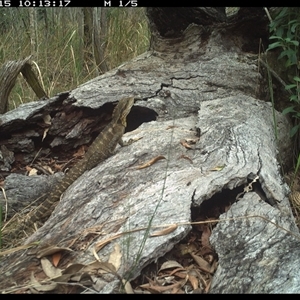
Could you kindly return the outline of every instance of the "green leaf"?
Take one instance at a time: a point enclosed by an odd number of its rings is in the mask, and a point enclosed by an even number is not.
[[[291,112],[297,112],[294,110],[294,106],[291,106],[286,108],[282,111],[283,116],[284,115],[285,115]]]
[[[291,40],[295,38],[295,36],[289,29],[286,34],[286,38],[285,39],[286,43],[290,43]]]
[[[299,129],[300,124],[299,124],[295,126],[291,129],[290,133],[290,137],[292,137],[296,134]]]
[[[296,30],[296,29],[300,24],[300,23],[297,22],[291,26],[291,32],[293,32],[293,34]],[[296,20],[292,20],[290,23],[293,21],[297,21]]]
[[[276,17],[275,19],[278,19],[288,16],[288,7],[284,7]]]
[[[282,38],[275,35],[271,36],[270,35],[269,39],[277,39],[281,41],[283,41],[283,39]]]
[[[297,47],[299,46],[299,41],[294,40],[293,39],[290,43]]]
[[[289,55],[288,59],[285,65],[287,66],[285,67],[291,67],[289,66],[297,65],[297,58],[295,53],[294,52],[289,54],[292,54],[290,55]]]
[[[289,20],[288,25],[291,25],[296,23],[297,25],[298,21],[294,19],[290,21]]]
[[[283,40],[287,43],[288,43],[292,40],[290,39],[292,38],[288,37]]]
[[[286,85],[285,88],[287,90],[289,90],[297,87],[297,85],[295,84],[288,84],[290,85]]]
[[[282,27],[278,27],[277,29],[276,27],[276,34],[278,37],[282,37],[284,33],[284,31]]]
[[[276,42],[274,43],[273,43],[268,46],[268,50],[270,50],[278,47],[282,47],[283,46],[282,42]]]
[[[290,101],[294,101],[299,102],[298,100],[299,100],[297,95],[294,95],[290,96]]]
[[[297,82],[300,82],[300,77],[296,76],[292,78],[294,79],[293,80]]]
[[[289,57],[288,58],[292,55],[293,51],[291,49],[287,49],[287,50],[282,51],[278,57],[278,59],[280,59],[284,57],[285,56]]]

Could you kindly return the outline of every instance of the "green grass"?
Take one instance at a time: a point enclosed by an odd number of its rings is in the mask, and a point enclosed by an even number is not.
[[[97,67],[93,58],[93,48],[84,48],[81,36],[82,26],[78,19],[81,13],[80,8],[64,8],[63,12],[57,8],[47,9],[47,24],[41,16],[42,10],[37,10],[36,45],[33,50],[30,42],[28,8],[8,8],[5,13],[0,11],[0,25],[5,21],[6,29],[0,30],[0,65],[10,60],[22,59],[34,53],[32,59],[36,73],[49,97],[53,96],[58,93],[73,89],[79,85],[97,76]],[[144,9],[140,8],[131,9],[125,8],[107,8],[107,24],[108,32],[106,39],[105,59],[109,69],[115,68],[122,63],[148,50],[149,46],[149,31]],[[9,104],[9,110],[14,109],[22,103],[37,100],[33,92],[20,74],[10,95]]]

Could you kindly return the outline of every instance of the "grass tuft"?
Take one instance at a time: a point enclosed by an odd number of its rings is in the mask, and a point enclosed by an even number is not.
[[[66,8],[62,10],[58,8],[36,8],[36,46],[32,60],[39,79],[49,97],[53,96],[58,93],[73,89],[98,75],[97,66],[94,59],[92,46],[84,46],[82,35],[83,31],[82,8]],[[106,47],[104,51],[105,59],[109,69],[115,68],[122,63],[148,50],[150,34],[144,8],[102,8],[107,10],[107,25]],[[7,61],[21,59],[31,55],[31,42],[29,21],[29,8],[12,8],[0,12],[0,22],[3,26],[0,30],[0,65]],[[10,95],[9,104],[9,110],[13,109],[23,103],[37,100],[34,93],[20,74]]]

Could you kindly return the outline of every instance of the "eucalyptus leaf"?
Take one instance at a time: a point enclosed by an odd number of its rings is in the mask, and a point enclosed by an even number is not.
[[[297,87],[297,85],[295,84],[288,84],[290,85],[286,85],[285,88],[287,90],[289,90]]]
[[[283,46],[282,45],[282,43],[280,42],[277,42],[270,44],[268,48],[268,50],[274,49],[275,48]]]
[[[300,124],[299,124],[295,126],[291,129],[290,133],[290,137],[292,137],[298,132]]]
[[[282,115],[283,113],[284,115],[290,113],[291,112],[295,112],[294,107],[295,106],[291,106],[286,108],[282,111]]]

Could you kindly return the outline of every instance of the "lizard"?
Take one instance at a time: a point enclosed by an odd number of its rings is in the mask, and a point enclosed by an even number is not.
[[[25,228],[29,227],[38,221],[45,221],[50,216],[61,196],[72,183],[84,173],[84,172],[93,168],[112,155],[118,143],[122,146],[125,145],[122,139],[127,123],[126,119],[134,103],[134,97],[129,97],[127,98],[122,98],[115,107],[113,111],[111,120],[95,139],[88,149],[84,157],[73,166],[62,179],[46,199],[36,208],[26,215],[26,219],[8,232],[10,238],[16,236]]]

